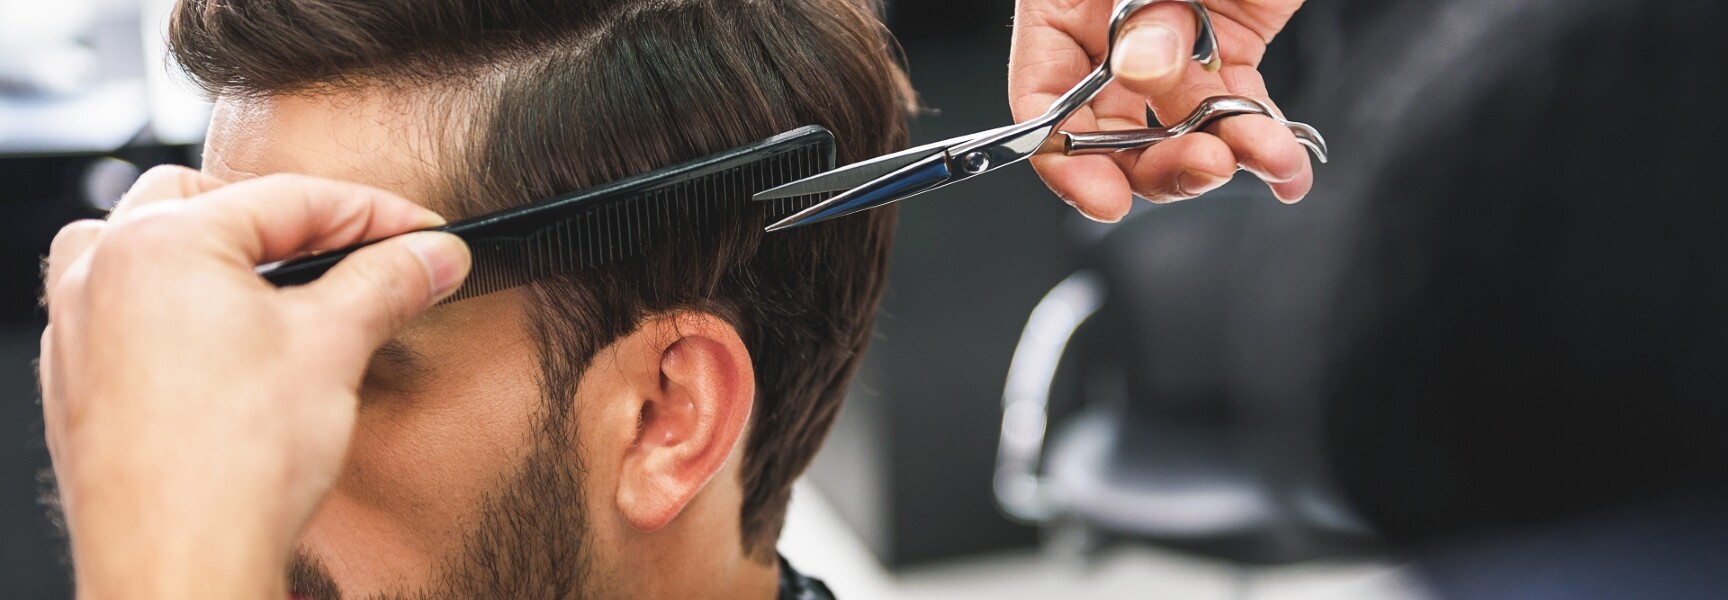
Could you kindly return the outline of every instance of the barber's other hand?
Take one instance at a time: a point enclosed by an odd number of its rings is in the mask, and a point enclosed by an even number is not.
[[[470,266],[467,249],[454,235],[426,232],[401,236],[357,252],[309,286],[277,289],[255,274],[255,265],[442,224],[440,216],[397,196],[371,187],[301,176],[273,175],[229,185],[186,168],[157,168],[145,174],[106,221],[82,221],[66,226],[53,241],[43,290],[51,322],[43,337],[40,367],[46,431],[69,530],[81,598],[284,598],[284,572],[295,538],[339,473],[354,424],[358,388],[371,353],[398,329],[458,286]]]
[[[1117,83],[1103,90],[1090,106],[1077,113],[1064,127],[1072,132],[1145,127],[1147,99],[1161,120],[1169,124],[1185,117],[1206,98],[1224,94],[1247,96],[1271,104],[1258,68],[1268,45],[1302,4],[1304,0],[1204,0],[1217,33],[1223,66],[1213,74],[1190,58],[1197,29],[1196,15],[1186,3],[1164,2],[1142,9],[1125,27],[1113,64]],[[1130,210],[1133,192],[1157,203],[1196,197],[1225,184],[1240,166],[1268,183],[1278,198],[1291,203],[1307,195],[1314,179],[1307,154],[1289,131],[1266,116],[1246,115],[1225,119],[1204,133],[1186,136],[1139,151],[1087,156],[1038,156],[1031,163],[1052,190],[1087,216],[1100,221],[1117,221]],[[1023,121],[1044,113],[1058,97],[1087,75],[1106,52],[1114,0],[1018,0],[1009,78],[1009,95],[1016,120]]]

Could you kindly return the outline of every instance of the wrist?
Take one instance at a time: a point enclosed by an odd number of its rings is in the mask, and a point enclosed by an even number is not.
[[[188,519],[133,513],[124,509],[105,511],[99,515],[82,515],[69,522],[77,592],[79,600],[190,599],[286,598],[287,543],[258,525],[214,515],[203,515]]]

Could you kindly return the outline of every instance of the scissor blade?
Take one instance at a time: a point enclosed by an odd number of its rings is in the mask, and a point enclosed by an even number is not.
[[[951,178],[945,151],[859,186],[845,193],[813,206],[767,227],[766,231],[771,232],[807,225],[875,208],[940,187],[950,182]]]
[[[1012,125],[926,144],[853,164],[761,192],[753,196],[754,201],[768,200],[828,192],[840,192],[858,187],[949,149],[975,140],[1000,134],[1017,126]]]
[[[916,147],[853,164],[757,193],[752,199],[760,201],[847,190],[860,186],[899,170],[935,154],[939,154],[955,141],[947,140]]]

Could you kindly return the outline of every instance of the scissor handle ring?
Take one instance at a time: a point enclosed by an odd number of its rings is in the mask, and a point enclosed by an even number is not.
[[[1160,2],[1179,2],[1187,5],[1194,10],[1198,18],[1198,30],[1192,58],[1204,64],[1208,70],[1216,70],[1221,63],[1216,35],[1207,11],[1201,2],[1194,0],[1128,0],[1116,8],[1111,21],[1109,32],[1109,44],[1103,62],[1083,80],[1057,100],[1041,118],[1028,122],[1029,126],[1050,128],[1050,134],[1060,127],[1072,114],[1089,102],[1113,80],[1114,76],[1111,66],[1119,35],[1129,19],[1143,8]]]
[[[1191,55],[1192,59],[1203,64],[1208,71],[1217,71],[1221,65],[1221,58],[1215,31],[1203,2],[1196,0],[1128,0],[1117,7],[1112,17],[1109,33],[1109,42],[1103,64],[1103,69],[1108,73],[1120,34],[1130,18],[1142,9],[1154,4],[1166,2],[1179,2],[1187,5],[1195,12],[1197,19],[1196,41]]]

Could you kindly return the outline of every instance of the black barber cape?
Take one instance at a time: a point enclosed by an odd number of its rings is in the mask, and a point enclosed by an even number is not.
[[[817,579],[805,576],[794,569],[782,555],[780,559],[780,579],[778,600],[834,600],[834,596],[823,582]]]

